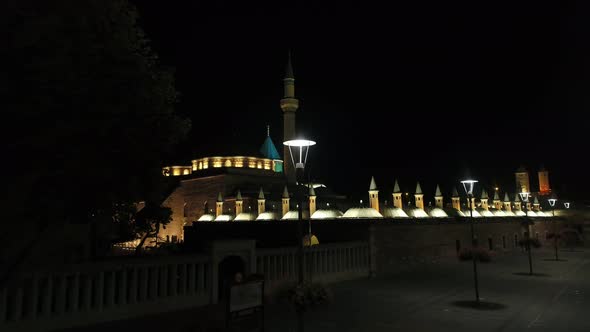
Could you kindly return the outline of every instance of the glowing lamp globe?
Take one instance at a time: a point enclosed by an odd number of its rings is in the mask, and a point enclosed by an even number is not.
[[[569,202],[565,202],[564,205],[566,209],[569,209],[570,207],[570,203]]]
[[[304,169],[310,147],[317,143],[314,141],[303,139],[297,139],[295,140],[291,140],[283,142],[284,146],[288,146],[293,165],[297,169]]]
[[[557,199],[552,197],[553,198],[548,199],[548,201],[551,207],[554,207],[557,201]]]
[[[460,181],[463,185],[465,191],[469,196],[473,195],[473,192],[475,184],[476,183],[479,181],[471,179],[467,179],[465,180]]]

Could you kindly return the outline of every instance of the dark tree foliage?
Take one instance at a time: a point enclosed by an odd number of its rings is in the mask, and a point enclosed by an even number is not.
[[[157,238],[160,228],[165,227],[172,219],[172,212],[170,208],[154,204],[148,204],[135,215],[134,226],[134,233],[140,235],[140,241],[136,249],[136,253],[141,253],[145,243],[150,238]]]
[[[176,115],[174,109],[178,95],[175,89],[173,71],[159,66],[157,56],[150,48],[148,40],[139,26],[136,8],[124,0],[55,0],[49,1],[9,0],[1,3],[0,20],[8,36],[0,50],[5,69],[0,76],[0,108],[3,112],[7,147],[3,154],[9,158],[2,162],[10,165],[8,190],[11,194],[7,201],[16,220],[43,226],[66,222],[111,221],[120,203],[127,207],[131,202],[142,201],[159,202],[162,198],[165,183],[161,174],[161,163],[173,145],[183,138],[190,128],[190,122]]]

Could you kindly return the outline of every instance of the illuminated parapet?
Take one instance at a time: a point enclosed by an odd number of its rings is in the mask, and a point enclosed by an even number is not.
[[[213,157],[208,157],[192,160],[191,166],[169,166],[163,167],[163,174],[166,176],[174,176],[189,175],[203,170],[219,168],[246,168],[263,170],[278,173],[283,173],[283,161],[278,159],[273,159],[253,157],[237,156],[228,156],[230,157],[217,156]]]
[[[192,174],[192,170],[190,166],[165,166],[167,167],[163,167],[162,171],[164,176],[177,176],[188,175]]]

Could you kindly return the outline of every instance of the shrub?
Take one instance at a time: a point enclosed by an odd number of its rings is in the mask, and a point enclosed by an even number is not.
[[[301,285],[296,284],[289,288],[288,289],[286,295],[290,304],[294,306],[295,310],[299,312],[304,312],[311,307],[329,302],[330,296],[326,287],[322,284],[311,284],[306,282]]]
[[[459,260],[464,261],[472,260],[474,254],[477,259],[481,262],[490,262],[492,259],[492,254],[489,250],[482,248],[474,248],[476,249],[468,248],[464,248],[462,249],[461,249],[458,255]]]

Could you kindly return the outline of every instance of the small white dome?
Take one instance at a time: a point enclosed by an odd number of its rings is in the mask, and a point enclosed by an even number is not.
[[[342,212],[338,210],[332,209],[326,210],[328,209],[319,209],[321,210],[317,210],[312,214],[311,219],[334,219],[339,218],[343,216]]]
[[[427,213],[422,209],[414,207],[415,208],[412,208],[407,211],[408,216],[414,218],[427,218],[429,217]]]
[[[218,216],[217,216],[214,221],[218,221],[223,222],[232,221],[234,219],[232,215],[222,214]]]
[[[197,221],[201,222],[202,221],[214,221],[215,219],[215,215],[209,214],[205,214],[201,216]]]
[[[499,217],[505,217],[507,216],[505,212],[501,210],[495,209],[491,210],[491,212],[492,212],[494,216]]]
[[[525,212],[521,210],[517,210],[513,212],[516,214],[514,215],[519,216],[526,216]]]
[[[383,214],[384,218],[408,218],[408,216],[404,210],[400,208],[394,207],[388,207],[383,210]]]
[[[242,212],[235,217],[234,221],[249,221],[256,220],[256,214],[255,214],[251,212]]]
[[[470,217],[479,218],[483,216],[476,210],[471,210],[471,212],[468,210],[467,210],[463,212],[466,218],[467,217]]]
[[[383,216],[376,210],[372,208],[351,208],[346,211],[342,217],[343,218],[383,218]]]
[[[479,216],[486,217],[493,217],[494,215],[493,213],[488,210],[486,210],[482,208],[477,208],[476,211],[481,215]]]
[[[449,208],[447,209],[446,209],[445,213],[447,213],[447,215],[455,217],[463,217],[468,216],[462,211],[458,210],[454,208]]]
[[[536,213],[538,217],[546,217],[551,216],[543,211],[537,211]]]
[[[430,217],[440,218],[444,218],[448,217],[447,213],[442,209],[438,208],[433,208],[427,213],[431,216]]]
[[[275,212],[264,212],[260,214],[259,214],[256,220],[279,220],[281,219],[279,215]]]
[[[516,216],[514,212],[506,210],[503,210],[503,211],[506,217],[507,216]]]
[[[297,220],[299,219],[297,210],[290,210],[292,211],[288,211],[281,219],[282,220]],[[309,215],[308,211],[302,211],[302,219],[309,219]]]
[[[537,215],[538,214],[534,211],[529,211],[525,213],[530,217],[536,217]]]

